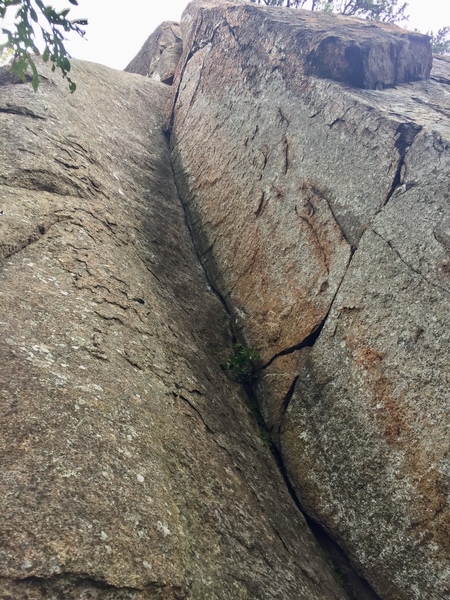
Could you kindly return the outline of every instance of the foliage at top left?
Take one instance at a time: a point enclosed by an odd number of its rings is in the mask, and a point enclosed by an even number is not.
[[[53,70],[59,69],[65,79],[66,77],[71,92],[75,91],[76,87],[70,76],[71,67],[70,56],[65,48],[66,34],[74,32],[83,37],[86,32],[81,28],[89,23],[84,19],[68,19],[70,8],[58,11],[50,5],[45,6],[43,0],[0,0],[0,12],[1,32],[6,40],[0,47],[0,53],[11,53],[13,57],[11,70],[23,80],[29,67],[32,73],[31,83],[35,92],[39,84],[38,72],[32,56],[41,55],[44,62],[51,61]],[[16,6],[17,8],[13,23],[8,25],[4,24],[5,19]],[[78,0],[67,0],[71,5],[78,6]]]

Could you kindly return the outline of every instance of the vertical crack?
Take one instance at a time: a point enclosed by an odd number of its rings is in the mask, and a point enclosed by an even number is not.
[[[298,374],[294,379],[284,399],[283,400],[280,411],[281,415],[282,416],[286,411],[292,399],[294,393],[295,387],[299,378]]]
[[[341,548],[321,525],[305,514],[306,521],[323,552],[327,561],[338,575],[351,600],[382,600],[366,580],[361,577],[353,566],[349,558]]]
[[[212,278],[210,276],[203,259],[206,252],[202,253],[198,249],[196,241],[196,237],[194,233],[188,216],[188,212],[182,199],[182,195],[178,184],[178,180],[173,168],[173,164],[171,160],[171,169],[179,201],[183,210],[184,219],[190,235],[195,253],[199,263],[203,269],[204,275],[209,287],[219,300],[230,319],[230,326],[233,342],[236,338],[233,329],[231,315],[231,311],[225,298],[215,285]]]
[[[262,213],[266,205],[266,196],[264,190],[261,195],[259,204],[257,209],[254,214],[255,214],[256,217],[259,217]]]
[[[367,583],[359,576],[346,555],[319,524],[315,523],[304,511],[299,498],[289,479],[283,460],[280,448],[275,444],[263,418],[260,408],[260,403],[251,384],[243,384],[243,388],[246,393],[247,405],[253,414],[261,435],[268,441],[269,448],[294,504],[304,517],[319,545],[322,549],[332,568],[337,572],[343,586],[352,600],[380,600]],[[172,160],[171,166],[178,195],[184,213],[184,217],[191,237],[194,249],[208,284],[221,303],[230,318],[230,329],[233,341],[236,341],[231,310],[225,298],[216,286],[199,250],[195,233],[192,226],[188,209],[184,201],[179,178],[175,172]],[[313,347],[320,335],[329,315],[342,284],[356,248],[349,245],[351,249],[349,258],[341,281],[331,301],[327,312],[322,321],[298,344],[279,352],[261,368],[266,369],[276,358],[309,347]],[[407,129],[399,131],[398,146],[399,151],[404,156],[418,131],[414,131],[408,146],[408,133]],[[295,376],[283,400],[280,413],[284,414],[292,400],[299,376]],[[268,200],[267,196],[262,193],[255,215],[259,217],[264,210]],[[285,165],[285,172],[289,167],[289,154],[288,141],[285,137],[284,141]],[[172,109],[170,124],[174,122],[174,109],[178,94],[177,90]],[[170,142],[171,126],[166,132]],[[287,121],[286,117],[280,111],[282,121]],[[268,155],[264,154],[265,168]],[[399,166],[397,180],[400,176],[401,166]],[[358,591],[364,589],[364,594]],[[329,551],[332,546],[333,552]]]
[[[398,126],[395,137],[395,146],[399,154],[399,160],[394,178],[390,189],[382,206],[386,206],[392,197],[396,190],[402,183],[402,171],[405,164],[405,157],[415,138],[423,127],[410,123],[403,123]]]
[[[289,168],[289,145],[288,140],[286,135],[285,134],[282,141],[283,145],[284,163],[284,174],[285,176],[288,172]]]
[[[295,505],[304,518],[306,522],[323,553],[326,561],[335,572],[343,587],[351,600],[382,600],[376,593],[365,579],[361,577],[344,551],[321,524],[314,520],[306,513],[296,492],[290,480],[288,473],[284,465],[282,454],[278,447],[271,441],[270,448],[288,491]],[[297,377],[292,386],[292,393],[298,379]]]
[[[175,107],[177,103],[180,91],[181,83],[182,83],[185,71],[190,60],[200,48],[194,43],[190,51],[184,59],[182,66],[179,64],[177,68],[181,68],[179,77],[177,79],[176,91],[175,88],[172,96],[169,101],[170,111],[168,118],[163,129],[169,139],[173,128],[175,113]],[[194,41],[197,37],[197,34],[203,24],[202,11],[200,13],[193,36]],[[173,172],[173,165],[172,170]]]

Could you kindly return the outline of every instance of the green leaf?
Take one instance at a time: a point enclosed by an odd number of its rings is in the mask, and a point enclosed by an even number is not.
[[[249,384],[257,378],[258,368],[258,364],[261,360],[261,358],[257,352],[251,347],[246,347],[238,343],[233,346],[233,353],[225,363],[221,364],[222,369],[230,372],[234,379],[240,383]]]
[[[70,92],[75,91],[77,85],[67,76],[71,69],[70,56],[65,49],[66,33],[74,32],[83,37],[86,32],[81,28],[89,23],[86,19],[82,18],[71,21],[67,17],[71,9],[67,8],[60,11],[56,10],[51,4],[46,5],[47,0],[0,0],[0,26],[3,24],[1,20],[6,13],[8,7],[16,6],[16,19],[10,28],[0,27],[0,32],[7,41],[0,46],[0,52],[11,51],[16,57],[13,68],[14,72],[24,81],[28,65],[32,72],[31,82],[35,91],[39,84],[37,69],[32,58],[32,54],[41,54],[44,62],[50,62],[52,71],[59,70],[67,80]],[[78,0],[68,0],[69,5],[78,6]]]
[[[61,60],[59,65],[62,70],[66,72],[69,72],[71,68],[71,66],[70,62],[66,56],[64,56]]]
[[[27,64],[24,58],[20,57],[12,64],[11,68],[11,72],[15,73],[22,81],[25,81],[25,73],[27,69]]]
[[[32,81],[31,82],[34,92],[38,92],[37,91],[39,84],[39,77],[38,72],[36,66],[34,62],[31,58],[29,58],[29,62],[33,75]]]

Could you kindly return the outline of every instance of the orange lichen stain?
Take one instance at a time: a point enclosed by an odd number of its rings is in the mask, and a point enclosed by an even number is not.
[[[417,421],[417,416],[395,393],[392,382],[385,374],[384,363],[384,353],[361,343],[362,336],[354,337],[348,335],[344,337],[346,346],[352,357],[354,370],[365,372],[365,389],[369,392],[370,404],[375,419],[386,442],[403,452],[404,460],[398,477],[409,479],[416,491],[410,504],[411,526],[425,532],[427,541],[431,539],[445,552],[450,552],[450,511],[447,499],[450,494],[450,483],[433,465],[443,458],[442,453],[436,454],[433,448],[427,447],[426,443],[413,424]],[[346,331],[341,326],[340,331]]]
[[[353,352],[353,356],[356,363],[362,366],[366,369],[378,369],[382,360],[385,356],[385,354],[367,346],[358,346]]]
[[[422,528],[426,527],[430,532],[436,544],[447,551],[450,551],[450,521],[449,506],[447,500],[449,484],[434,467],[425,467],[425,464],[429,463],[429,457],[420,454],[417,461],[417,457],[411,456],[407,456],[407,470],[415,473],[414,482],[416,487],[420,494],[420,499],[413,508],[414,519],[412,524],[414,528],[418,526]]]
[[[345,341],[347,347],[351,352],[355,368],[366,372],[365,387],[370,393],[371,404],[375,419],[382,431],[386,442],[392,445],[398,443],[400,437],[411,433],[404,410],[401,404],[401,400],[397,399],[393,391],[391,382],[383,373],[383,360],[386,354],[367,345],[363,345],[360,338],[347,337]]]
[[[374,399],[376,403],[376,407],[382,408],[375,410],[375,415],[379,424],[382,426],[385,438],[388,443],[396,443],[399,439],[401,435],[405,435],[409,430],[407,422],[407,418],[399,402],[392,393],[391,384],[386,378],[382,377],[378,381],[374,387]]]

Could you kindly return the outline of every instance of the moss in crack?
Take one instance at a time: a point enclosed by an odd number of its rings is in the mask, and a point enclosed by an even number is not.
[[[237,342],[233,347],[233,354],[229,357],[227,361],[221,364],[221,368],[226,371],[238,382],[242,384],[250,384],[257,378],[260,367],[261,357],[253,348],[245,346]]]
[[[260,438],[271,450],[273,444],[271,432],[269,431],[265,425],[259,425],[259,430]]]

